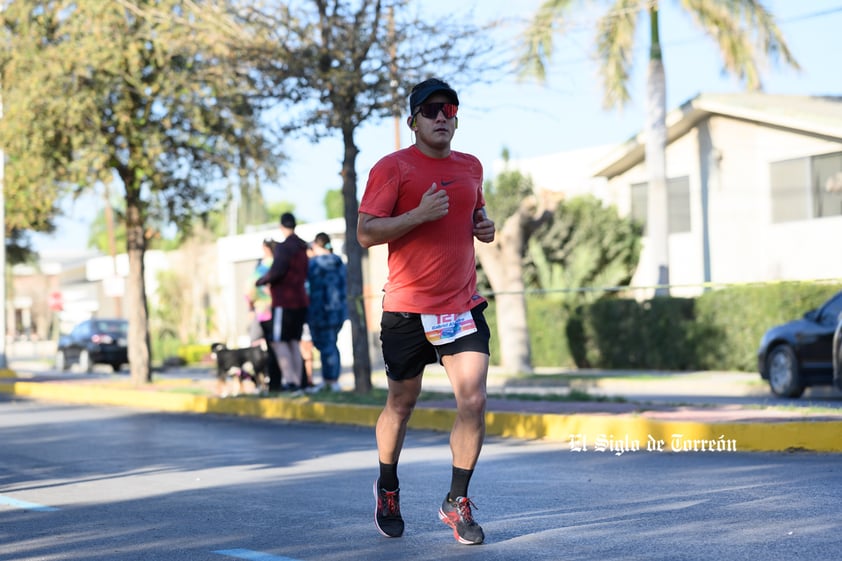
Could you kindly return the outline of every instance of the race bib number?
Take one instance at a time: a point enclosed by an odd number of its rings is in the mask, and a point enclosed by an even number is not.
[[[477,331],[476,324],[470,311],[457,314],[420,314],[426,337],[433,345],[441,345],[450,343],[461,337],[468,335]]]

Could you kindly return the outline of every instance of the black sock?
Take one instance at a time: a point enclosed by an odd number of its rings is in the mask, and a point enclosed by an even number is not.
[[[381,462],[379,463],[380,469],[380,473],[378,481],[378,487],[389,491],[393,491],[399,489],[399,484],[397,476],[397,463],[393,464],[385,464]]]
[[[468,470],[455,467],[452,468],[452,476],[450,492],[449,491],[448,500],[452,500],[458,497],[467,497],[468,486],[474,470]]]

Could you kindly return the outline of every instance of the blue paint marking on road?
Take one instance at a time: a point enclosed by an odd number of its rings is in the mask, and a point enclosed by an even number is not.
[[[0,494],[0,504],[22,509],[35,511],[46,512],[58,511],[60,509],[57,508],[19,500],[6,496]]]
[[[290,558],[281,556],[277,556],[260,552],[244,549],[230,549],[228,550],[218,550],[211,552],[213,553],[250,561],[300,561]]]

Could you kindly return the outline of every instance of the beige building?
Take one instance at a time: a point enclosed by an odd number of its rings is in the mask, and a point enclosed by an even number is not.
[[[672,294],[698,293],[704,283],[735,283],[842,278],[842,261],[835,246],[842,237],[842,97],[804,97],[755,94],[700,95],[668,114],[667,174],[670,282],[676,287]],[[522,171],[533,175],[537,186],[562,191],[569,196],[589,192],[618,207],[621,214],[646,222],[648,178],[644,158],[644,138],[642,133],[612,150],[578,151],[555,156],[555,176],[545,172],[554,156],[513,163]],[[652,286],[656,279],[644,238],[644,249],[633,285]],[[572,176],[565,173],[566,162],[587,162],[591,171]]]

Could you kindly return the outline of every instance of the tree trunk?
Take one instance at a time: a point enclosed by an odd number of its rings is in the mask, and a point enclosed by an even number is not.
[[[647,220],[647,247],[655,275],[656,295],[669,295],[669,241],[668,218],[669,211],[666,172],[666,98],[665,71],[661,54],[658,25],[658,12],[656,8],[650,8],[651,32],[651,49],[647,81],[646,128],[645,159],[649,178],[648,189]]]
[[[362,263],[365,252],[358,242],[356,233],[358,221],[358,208],[355,163],[358,152],[354,142],[352,127],[343,128],[344,155],[342,166],[343,197],[346,228],[345,235],[345,247],[348,259],[347,290],[349,302],[349,315],[352,333],[353,365],[356,393],[369,393],[372,388],[368,333],[364,303]]]
[[[501,358],[501,365],[507,373],[532,373],[531,356],[524,290],[522,266],[522,251],[525,241],[522,215],[518,213],[508,218],[497,232],[495,241],[490,244],[476,243],[477,254],[495,294],[496,304],[497,333]]]
[[[131,379],[134,385],[139,386],[151,381],[150,354],[150,344],[148,326],[148,312],[145,288],[144,256],[145,252],[145,234],[142,214],[138,202],[127,197],[127,214],[126,218],[127,234],[127,250],[129,261],[129,271],[126,294],[129,325],[128,342],[128,351]]]

